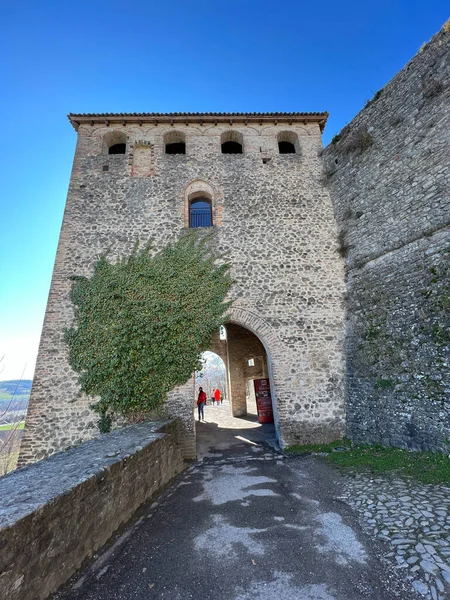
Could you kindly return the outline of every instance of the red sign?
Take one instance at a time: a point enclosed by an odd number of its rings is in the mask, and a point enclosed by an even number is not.
[[[259,423],[274,423],[271,394],[270,391],[270,384],[268,379],[254,379],[254,385],[256,400]]]

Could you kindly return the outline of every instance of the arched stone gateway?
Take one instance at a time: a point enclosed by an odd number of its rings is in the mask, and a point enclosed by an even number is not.
[[[242,414],[241,407],[245,398],[245,390],[242,392],[242,383],[246,384],[248,379],[259,377],[269,378],[271,391],[274,419],[278,441],[281,442],[278,416],[276,391],[272,355],[280,357],[280,343],[275,333],[263,319],[253,312],[237,307],[230,307],[228,324],[232,327],[234,325],[252,334],[254,339],[250,338],[245,341],[237,339],[232,340],[228,339],[228,345],[232,347],[228,349],[228,358],[229,370],[233,367],[239,371],[239,376],[236,372],[235,380],[237,380],[235,385],[230,381],[230,394],[232,401],[233,413],[236,417]],[[261,364],[252,365],[249,373],[244,361],[252,358],[251,354],[260,358]],[[258,345],[262,345],[261,352],[258,352]],[[236,332],[238,337],[240,332]],[[246,355],[247,350],[250,354]]]
[[[226,335],[222,340],[218,330],[213,334],[208,350],[220,357],[225,366],[227,383],[226,396],[229,403],[231,413],[233,417],[245,417],[247,413],[247,398],[248,394],[252,395],[254,402],[253,380],[262,378],[269,379],[277,440],[280,441],[280,437],[276,393],[270,351],[276,352],[276,335],[262,319],[248,311],[232,308],[229,313],[229,319],[225,326]],[[199,386],[204,387],[202,380],[196,380],[192,379],[189,383],[173,391],[170,395],[168,402],[168,413],[172,415],[176,414],[181,420],[184,428],[185,451],[194,457],[197,439],[195,418],[196,414],[196,400]],[[263,331],[263,340],[256,332]]]
[[[269,361],[267,351],[258,337],[248,329],[231,321],[225,327],[226,339],[220,340],[218,334],[214,335],[209,350],[217,354],[225,362],[227,373],[227,387],[233,416],[238,417],[246,415],[246,389],[248,381],[258,378],[269,378]]]
[[[227,396],[230,402],[231,413],[235,417],[244,417],[247,411],[246,404],[246,394],[254,379],[269,378],[276,437],[279,445],[283,447],[296,443],[313,443],[321,441],[331,441],[340,437],[343,433],[342,381],[336,376],[331,375],[326,386],[317,388],[317,397],[315,402],[308,402],[301,397],[302,384],[306,386],[308,382],[292,379],[292,362],[288,360],[290,354],[271,326],[253,312],[240,307],[232,307],[229,312],[229,319],[226,325],[226,339],[221,340],[217,331],[213,336],[208,350],[218,355],[226,365],[227,377]],[[182,420],[185,431],[186,453],[195,458],[196,445],[195,404],[200,382],[193,379],[185,385],[171,393],[168,403],[170,414],[175,414]],[[299,433],[297,438],[292,439],[292,426]],[[293,381],[300,384],[297,389],[292,385]],[[296,404],[300,405],[304,410],[298,411]],[[328,395],[321,398],[320,393]]]
[[[340,369],[340,353],[336,352],[336,363],[333,365],[333,347],[320,351],[319,340],[315,340],[312,351],[308,342],[294,345],[283,341],[269,323],[254,312],[239,306],[231,308],[229,314],[230,322],[239,325],[253,333],[263,346],[266,354],[267,364],[267,376],[269,376],[277,439],[281,447],[297,443],[318,443],[339,438],[343,433],[344,410],[343,401],[343,381]],[[321,378],[310,372],[310,363],[317,372],[322,368],[330,369],[329,373],[321,373]],[[330,322],[329,327],[330,335],[333,329]],[[332,372],[333,366],[337,370]]]
[[[200,223],[215,232],[214,244],[231,266],[233,284],[230,294],[228,365],[233,414],[245,414],[245,383],[256,371],[270,378],[278,441],[283,446],[299,443],[326,442],[339,437],[344,431],[343,355],[344,273],[330,197],[323,180],[320,152],[326,113],[252,114],[132,115],[70,115],[70,119],[79,135],[55,264],[20,457],[20,464],[35,461],[97,435],[96,417],[89,408],[92,400],[80,394],[76,375],[69,367],[63,333],[74,317],[69,295],[72,276],[90,274],[98,258],[107,248],[112,261],[130,252],[137,238],[157,249],[178,238],[193,223],[189,209],[196,200],[207,201],[211,219]],[[193,380],[169,394],[167,414],[180,418],[184,431],[185,456],[195,457],[194,384]],[[239,142],[244,154],[221,152],[221,143]],[[297,152],[286,155],[279,153],[279,141],[296,144]],[[166,154],[167,145],[185,143],[185,153]],[[126,143],[125,154],[107,154],[111,144]]]

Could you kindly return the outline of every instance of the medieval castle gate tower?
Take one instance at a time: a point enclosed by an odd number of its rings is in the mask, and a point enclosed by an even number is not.
[[[90,399],[79,394],[75,375],[68,365],[62,330],[71,324],[73,314],[69,296],[72,275],[89,275],[98,257],[108,249],[111,260],[130,251],[137,238],[160,247],[177,238],[185,227],[212,226],[216,231],[218,248],[229,256],[235,282],[231,294],[228,361],[233,411],[236,416],[245,412],[245,380],[251,377],[246,354],[261,355],[261,369],[267,369],[271,382],[278,437],[281,444],[324,442],[340,437],[344,429],[343,351],[343,262],[336,250],[337,238],[329,192],[322,182],[321,135],[328,114],[322,113],[238,114],[105,114],[69,115],[70,121],[79,135],[39,352],[34,383],[22,445],[21,464],[37,460],[96,434],[95,416],[89,409]],[[189,384],[171,393],[167,412],[182,419],[186,429],[187,454],[195,453],[192,389]],[[221,342],[214,339],[210,348],[217,352]]]

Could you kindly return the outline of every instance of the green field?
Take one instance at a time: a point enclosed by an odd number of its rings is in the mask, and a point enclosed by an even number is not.
[[[12,399],[12,394],[11,394],[0,389],[0,400],[8,400],[6,401],[13,400],[17,402],[20,401],[28,401],[29,397],[29,394],[15,394],[13,398]]]
[[[0,431],[10,430],[15,429],[17,430],[25,428],[24,427],[25,423],[26,422],[22,421],[18,423],[12,423],[4,424],[0,425]]]
[[[330,462],[343,469],[366,472],[371,474],[378,473],[395,472],[396,474],[414,478],[423,483],[443,484],[450,485],[450,458],[445,454],[438,452],[410,451],[402,449],[363,445],[354,445],[347,439],[340,439],[329,444],[302,446],[292,446],[285,449],[288,454],[307,454],[313,452],[324,453],[323,459]]]
[[[6,454],[0,454],[0,476],[4,475],[9,472],[15,470],[19,454],[19,450],[16,450]]]

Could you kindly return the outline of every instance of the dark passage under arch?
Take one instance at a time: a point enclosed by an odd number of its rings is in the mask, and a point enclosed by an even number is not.
[[[229,141],[222,143],[221,150],[222,148],[222,153],[227,154],[242,154],[242,146],[240,143],[233,141]]]
[[[256,335],[245,327],[229,321],[224,327],[214,333],[208,350],[201,357],[208,360],[207,368],[196,374],[194,389],[194,405],[195,409],[200,385],[209,397],[204,412],[204,421],[196,424],[197,453],[201,457],[210,454],[223,445],[238,452],[264,452],[268,444],[277,445],[274,406],[269,371],[269,360],[265,347]],[[219,405],[210,400],[214,388],[219,388],[224,399]],[[198,419],[196,409],[194,418]]]
[[[126,144],[124,143],[118,143],[109,147],[108,152],[110,154],[125,154],[126,150]]]
[[[185,154],[186,152],[186,147],[185,142],[173,142],[175,143],[170,143],[166,144],[165,149],[165,153],[174,155],[175,154]]]
[[[297,153],[296,152],[295,147],[293,143],[285,141],[282,141],[278,142],[279,152],[281,154]]]

